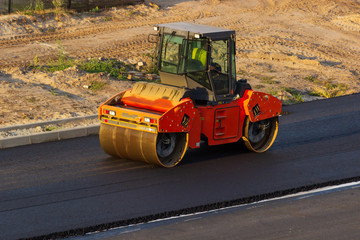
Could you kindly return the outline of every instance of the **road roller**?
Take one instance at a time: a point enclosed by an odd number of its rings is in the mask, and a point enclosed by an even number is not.
[[[189,148],[193,149],[199,148],[201,144],[216,145],[232,143],[244,144],[248,150],[258,153],[266,152],[274,142],[277,134],[282,104],[277,98],[265,93],[254,91],[244,78],[237,81],[236,74],[235,57],[236,53],[235,42],[235,31],[218,27],[182,22],[155,25],[152,39],[156,39],[156,51],[157,66],[160,78],[160,82],[152,82],[140,81],[135,83],[131,89],[119,93],[109,99],[99,107],[99,115],[100,125],[99,136],[101,146],[106,153],[120,158],[145,162],[151,164],[166,167],[173,167],[180,162]]]

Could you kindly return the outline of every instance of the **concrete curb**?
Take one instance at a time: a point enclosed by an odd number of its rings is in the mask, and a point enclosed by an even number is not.
[[[74,117],[65,119],[61,119],[43,122],[31,123],[27,124],[10,126],[6,127],[2,127],[0,128],[0,132],[5,132],[14,130],[19,129],[24,129],[35,128],[39,126],[44,126],[54,124],[63,124],[71,122],[88,120],[91,119],[97,119],[99,115],[95,114],[93,115],[84,116],[78,117]]]
[[[86,137],[84,136],[94,135],[98,134],[100,125],[96,124],[97,125],[93,125],[82,127],[78,127],[74,128],[55,131],[41,133],[33,134],[25,136],[17,136],[0,139],[0,149],[4,149],[14,147],[27,145],[46,142],[55,141],[80,137]],[[49,124],[54,124],[53,122]]]

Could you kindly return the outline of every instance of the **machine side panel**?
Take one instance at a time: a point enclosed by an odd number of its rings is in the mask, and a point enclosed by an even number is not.
[[[227,104],[223,104],[212,106],[204,106],[198,107],[200,113],[201,121],[201,133],[207,137],[208,143],[210,145],[217,145],[229,143],[236,142],[242,137],[243,132],[242,130],[245,117],[245,113],[242,107],[242,102],[236,100]],[[219,116],[221,120],[221,127],[219,120]],[[225,133],[221,135],[222,129]],[[221,129],[222,125],[226,128]],[[227,111],[222,111],[227,108]],[[224,117],[226,114],[226,118]],[[221,134],[215,135],[219,133]]]
[[[246,115],[248,115],[251,122],[255,122],[279,116],[281,114],[282,102],[277,98],[265,93],[252,91],[248,89],[244,95],[244,100],[243,104],[245,111]]]
[[[188,144],[190,148],[195,149],[193,148],[198,148],[200,147],[201,131],[201,120],[200,115],[197,109],[196,108],[196,113],[194,118],[193,121],[192,126],[189,132],[189,142]]]
[[[180,103],[162,115],[159,119],[159,132],[189,132],[192,127],[197,111],[195,108],[191,99],[187,98],[188,99],[183,99]]]
[[[235,138],[239,136],[239,127],[238,129],[240,118],[240,107],[238,106],[233,106],[231,107],[218,108],[215,110],[214,117],[214,131],[213,136],[214,140],[224,139]]]

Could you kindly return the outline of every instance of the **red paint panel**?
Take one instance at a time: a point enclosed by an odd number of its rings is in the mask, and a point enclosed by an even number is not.
[[[278,116],[281,114],[282,102],[278,99],[277,98],[265,93],[259,92],[255,92],[251,90],[248,90],[244,96],[248,99],[244,101],[244,106],[246,114],[250,117],[250,121],[254,122],[274,117]]]
[[[240,123],[239,125],[240,117],[240,107],[238,106],[231,106],[233,107],[218,108],[215,110],[214,121],[214,130],[213,137],[215,140],[222,139],[234,138],[238,137],[239,133],[239,129]]]
[[[225,104],[221,104],[213,106],[201,106],[197,107],[199,111],[201,119],[201,133],[207,137],[209,145],[217,145],[229,143],[236,142],[242,137],[242,132],[243,124],[245,117],[245,113],[242,107],[243,103],[242,103],[241,99]],[[221,119],[221,126],[218,120]]]
[[[194,106],[192,100],[188,99],[183,99],[180,103],[165,113],[163,114],[159,120],[159,132],[189,132],[192,127],[192,124],[198,111],[197,110]]]
[[[189,142],[188,144],[190,148],[195,149],[193,148],[198,148],[200,147],[201,129],[201,120],[199,112],[198,112],[196,108],[196,114],[190,130],[189,133]]]

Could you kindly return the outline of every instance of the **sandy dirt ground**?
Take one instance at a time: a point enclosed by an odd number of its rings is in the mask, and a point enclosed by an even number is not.
[[[0,127],[4,126],[79,116],[96,113],[99,104],[116,93],[132,87],[133,81],[122,81],[102,73],[88,73],[80,70],[75,66],[65,70],[51,73],[32,70],[26,67],[34,63],[35,56],[42,65],[57,57],[60,43],[68,57],[80,60],[92,58],[108,58],[117,59],[135,66],[139,62],[147,62],[146,54],[151,53],[155,45],[147,42],[148,34],[153,33],[152,25],[158,23],[186,21],[234,29],[237,33],[237,77],[247,79],[255,90],[263,91],[294,102],[311,99],[310,95],[324,97],[328,97],[360,92],[360,1],[356,0],[238,0],[154,1],[157,5],[149,4],[149,0],[140,5],[114,8],[98,12],[80,13],[68,13],[61,16],[60,20],[55,20],[54,16],[13,14],[0,16]],[[86,87],[94,80],[106,83],[104,89],[96,91]]]

